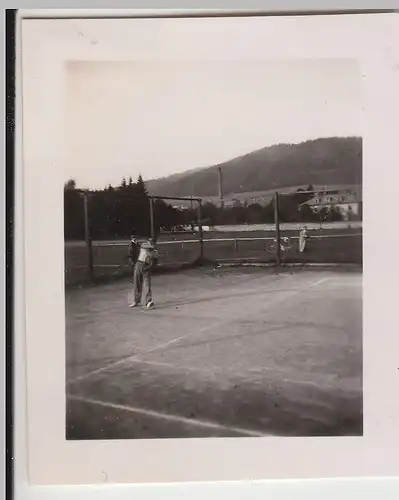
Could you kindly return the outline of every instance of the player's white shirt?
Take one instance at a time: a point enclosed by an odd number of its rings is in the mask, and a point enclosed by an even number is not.
[[[157,251],[152,247],[145,245],[141,246],[138,258],[138,260],[146,265],[151,265],[153,260],[157,255]]]
[[[305,238],[308,236],[308,231],[305,229],[304,229],[300,231],[300,238],[304,239]]]
[[[138,260],[146,264],[149,264],[151,261],[151,252],[149,249],[145,248],[141,248],[139,253]]]

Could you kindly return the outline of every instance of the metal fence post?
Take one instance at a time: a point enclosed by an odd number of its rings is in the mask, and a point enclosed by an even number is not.
[[[280,228],[280,224],[279,203],[279,194],[277,191],[275,194],[274,213],[276,241],[276,265],[279,267],[281,263],[281,247]]]
[[[150,225],[151,239],[152,237],[155,241],[155,230],[154,217],[154,213],[153,198],[151,197],[149,197],[150,215]]]
[[[202,216],[202,205],[201,200],[198,200],[197,210],[198,224],[199,233],[200,253],[200,261],[201,265],[203,263],[204,255],[204,244],[203,237]]]
[[[85,237],[86,245],[87,249],[88,265],[89,278],[93,283],[95,278],[94,274],[93,253],[92,246],[92,242],[90,233],[89,214],[88,197],[89,197],[87,192],[83,192],[84,206],[84,215]]]

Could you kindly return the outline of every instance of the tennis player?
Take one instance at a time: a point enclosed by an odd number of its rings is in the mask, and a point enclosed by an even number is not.
[[[130,239],[128,251],[128,255],[127,256],[134,270],[134,268],[135,264],[139,255],[140,247],[140,246],[137,239],[135,235],[133,234]]]
[[[304,226],[300,232],[299,237],[299,252],[302,253],[305,251],[307,241],[308,237],[308,231],[307,226]]]
[[[154,302],[152,298],[151,277],[153,267],[158,256],[158,253],[155,247],[154,239],[147,240],[138,246],[140,248],[137,260],[134,267],[133,285],[134,291],[134,300],[130,306],[131,307],[136,307],[140,305],[142,300],[143,288],[146,288],[145,303],[147,308],[150,309],[154,307]]]

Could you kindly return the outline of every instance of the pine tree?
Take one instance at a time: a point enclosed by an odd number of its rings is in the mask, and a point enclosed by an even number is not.
[[[76,181],[74,179],[70,179],[65,183],[64,188],[66,190],[75,190],[76,188]]]
[[[148,195],[148,194],[145,183],[143,179],[141,174],[139,174],[136,184],[136,191],[137,195],[147,197]]]

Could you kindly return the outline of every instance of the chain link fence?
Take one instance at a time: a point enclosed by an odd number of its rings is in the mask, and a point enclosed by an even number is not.
[[[223,227],[213,228],[205,224],[201,212],[202,200],[197,198],[148,197],[150,225],[149,232],[143,239],[152,236],[156,241],[159,254],[158,269],[176,269],[200,264],[259,263],[281,266],[289,264],[305,265],[310,264],[362,264],[362,206],[359,194],[326,191],[302,191],[292,194],[276,193],[273,200],[274,222],[251,230],[251,226]],[[83,193],[83,220],[79,222],[85,229],[85,240],[65,241],[65,281],[67,285],[80,284],[115,277],[131,275],[132,271],[128,258],[129,239],[91,241],[90,198]],[[186,213],[183,225],[171,227],[167,220],[162,220],[157,212],[157,205],[160,201],[170,203],[174,201],[187,203],[185,207],[172,207]]]

